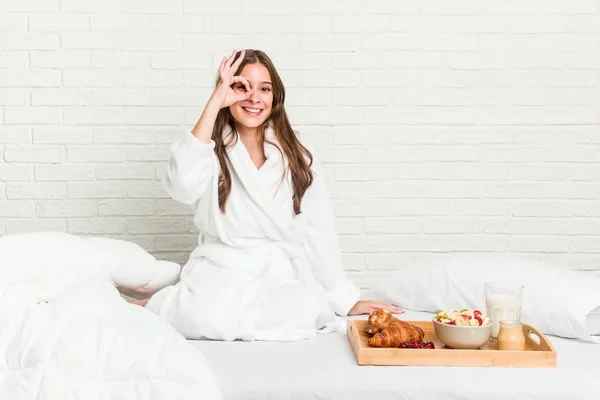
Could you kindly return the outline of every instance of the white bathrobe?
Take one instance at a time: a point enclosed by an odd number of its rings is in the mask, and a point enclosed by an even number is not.
[[[146,307],[169,321],[184,336],[191,339],[204,338],[226,340],[269,340],[286,341],[310,338],[318,332],[330,332],[340,326],[336,315],[345,315],[359,299],[360,291],[347,276],[343,267],[339,244],[322,169],[315,158],[312,168],[315,180],[302,199],[302,214],[295,215],[292,202],[293,193],[289,172],[282,181],[286,160],[275,146],[265,143],[264,148],[267,160],[258,170],[240,139],[227,151],[231,162],[232,188],[224,214],[220,211],[218,201],[218,180],[220,167],[214,151],[214,142],[204,144],[187,131],[172,147],[164,186],[173,199],[195,207],[195,223],[200,230],[199,244],[184,267],[179,282],[160,291],[151,298]],[[278,143],[271,128],[266,131],[267,140]],[[300,134],[299,139],[310,149]]]

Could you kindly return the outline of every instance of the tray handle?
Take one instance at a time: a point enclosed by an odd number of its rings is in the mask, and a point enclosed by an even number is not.
[[[527,344],[533,349],[537,351],[554,351],[553,347],[545,336],[537,329],[529,325],[523,324],[523,330]],[[537,340],[533,339],[535,336]]]

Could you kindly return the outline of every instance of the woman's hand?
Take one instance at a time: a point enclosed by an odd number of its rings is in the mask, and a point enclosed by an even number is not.
[[[211,99],[215,102],[219,109],[227,107],[239,101],[247,100],[252,94],[249,83],[246,79],[241,76],[234,76],[234,75],[244,58],[245,54],[245,50],[242,50],[238,59],[233,63],[237,51],[233,50],[232,54],[229,58],[225,57],[223,59],[218,70],[221,81],[211,97]],[[245,88],[243,91],[232,88],[231,85],[240,85]]]
[[[146,299],[138,300],[132,300],[128,301],[128,303],[145,307],[146,303],[151,299],[147,298]]]
[[[348,313],[349,316],[364,314],[369,314],[373,311],[377,309],[384,308],[391,312],[395,314],[401,314],[406,311],[389,303],[384,302],[369,300],[364,301],[358,301]]]

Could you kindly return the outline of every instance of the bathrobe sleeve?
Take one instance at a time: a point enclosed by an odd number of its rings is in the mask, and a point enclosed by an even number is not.
[[[336,314],[343,316],[347,314],[360,298],[360,290],[352,281],[344,269],[339,241],[330,200],[327,192],[326,183],[322,168],[316,157],[313,163],[313,183],[306,192],[302,202],[302,211],[306,213],[307,223],[307,234],[304,246],[307,257],[316,278],[326,290],[331,307]]]
[[[171,157],[168,163],[164,184],[166,190],[172,198],[185,204],[191,204],[200,199],[206,191],[208,184],[218,171],[218,164],[213,150],[215,145],[214,141],[207,143],[203,143],[189,132],[186,132],[182,137],[173,144],[170,148]]]

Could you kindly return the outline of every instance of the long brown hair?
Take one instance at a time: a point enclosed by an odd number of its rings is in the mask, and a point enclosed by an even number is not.
[[[283,178],[288,171],[291,175],[291,179],[293,191],[293,207],[295,214],[301,214],[301,201],[306,191],[313,182],[313,175],[311,169],[313,158],[309,150],[301,144],[291,126],[284,107],[285,89],[281,79],[269,57],[263,51],[250,49],[245,51],[245,56],[234,75],[239,75],[246,64],[259,63],[267,68],[271,76],[273,91],[273,100],[271,113],[267,119],[257,130],[263,142],[265,141],[265,131],[268,125],[272,126],[279,145],[278,148],[287,159],[288,169],[284,169]],[[212,139],[215,143],[214,151],[219,161],[220,169],[218,188],[218,198],[220,211],[225,213],[227,200],[231,192],[232,182],[228,155],[226,150],[235,143],[238,139],[235,129],[235,121],[228,107],[221,109],[218,113],[212,134]],[[216,86],[220,84],[221,78],[217,77]],[[235,61],[239,58],[241,51],[236,54]]]

